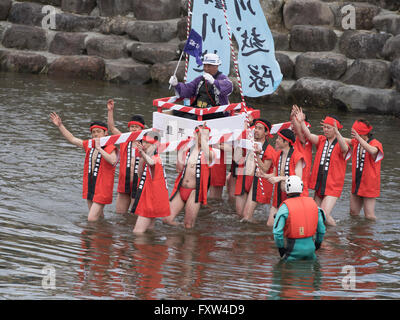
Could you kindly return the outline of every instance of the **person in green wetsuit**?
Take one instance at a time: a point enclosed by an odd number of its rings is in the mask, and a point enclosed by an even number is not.
[[[315,251],[320,248],[326,230],[324,225],[325,215],[322,209],[318,207],[316,203],[312,198],[299,196],[303,190],[303,181],[297,176],[294,175],[287,178],[286,183],[286,191],[288,198],[281,205],[276,215],[273,230],[274,240],[278,248],[280,255],[285,261],[300,260],[309,260],[316,259]]]

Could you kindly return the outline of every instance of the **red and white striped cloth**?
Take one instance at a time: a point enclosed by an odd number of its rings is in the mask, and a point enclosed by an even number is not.
[[[249,136],[249,132],[246,130],[235,130],[225,129],[219,132],[211,132],[209,143],[211,145],[227,142],[237,141],[245,139]],[[124,133],[117,135],[113,135],[105,137],[100,138],[100,143],[101,147],[109,145],[114,143],[114,145],[131,141],[141,140],[144,134],[149,131],[151,131],[154,129],[148,129],[137,132],[132,132]],[[190,146],[193,141],[193,137],[183,140],[179,140],[162,143],[159,146],[159,153],[170,152],[178,150],[186,146]],[[282,129],[291,127],[291,122],[284,122],[286,123],[273,124],[271,130],[270,134],[275,134]],[[90,148],[94,147],[94,140],[90,139],[88,142],[88,147]]]
[[[176,103],[183,100],[183,98],[179,98],[175,96],[171,97],[163,98],[153,100],[153,106],[162,109],[175,110],[184,112],[197,115],[203,115],[210,114],[218,112],[225,112],[235,110],[240,110],[244,106],[243,102],[238,103],[234,103],[226,105],[207,108],[201,108],[186,106],[181,105]]]

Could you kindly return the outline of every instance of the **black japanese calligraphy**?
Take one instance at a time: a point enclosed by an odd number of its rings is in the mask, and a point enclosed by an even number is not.
[[[245,11],[246,10],[248,9],[251,14],[255,16],[256,14],[251,5],[251,0],[248,0],[246,4],[244,0],[235,0],[235,12],[240,22],[242,18],[241,15],[241,10]]]
[[[211,18],[210,24],[212,33],[214,33],[218,32],[218,34],[221,40],[223,40],[222,24],[218,24],[217,26],[216,20],[215,18]],[[207,36],[208,16],[207,12],[203,14],[202,29],[202,37],[203,41],[205,41]]]
[[[210,4],[214,4],[214,7],[217,9],[223,9],[223,5],[225,6],[225,10],[227,8],[226,1],[224,0],[204,0],[204,4],[207,4],[205,5],[212,3]]]
[[[260,92],[264,91],[265,88],[269,87],[269,81],[272,85],[273,88],[274,86],[274,78],[272,72],[268,66],[264,65],[259,66],[257,65],[249,65],[247,66],[249,70],[251,75],[250,78],[252,82],[249,86],[249,87],[253,87],[254,86],[257,91]]]
[[[257,33],[255,27],[252,28],[251,36],[249,37],[246,29],[241,35],[242,41],[241,51],[243,56],[248,56],[253,54],[257,52],[269,52],[269,50],[264,48],[263,47],[264,44],[266,40],[265,39],[263,40],[259,38],[260,34]],[[236,29],[239,31],[242,29],[240,27]],[[252,49],[250,51],[246,50],[248,49]]]

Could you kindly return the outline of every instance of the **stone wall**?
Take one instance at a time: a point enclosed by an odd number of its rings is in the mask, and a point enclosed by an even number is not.
[[[167,86],[169,77],[173,73],[186,38],[187,0],[42,0],[22,1],[0,0],[0,71],[39,73],[46,74],[50,77],[72,77],[103,80],[118,83],[144,84],[154,82]],[[335,107],[341,109],[400,115],[400,0],[331,1],[325,0],[259,0],[274,36],[277,59],[285,78],[277,91],[271,95],[247,101],[268,104],[293,104],[324,108]],[[355,11],[355,30],[344,30],[348,12],[342,13],[342,8],[350,3]],[[181,62],[178,71],[178,78],[183,79],[185,63]],[[53,7],[51,19],[45,9],[47,4]],[[238,98],[237,85],[231,100]],[[235,75],[232,69],[231,75],[234,82]],[[44,20],[51,28],[42,25]]]

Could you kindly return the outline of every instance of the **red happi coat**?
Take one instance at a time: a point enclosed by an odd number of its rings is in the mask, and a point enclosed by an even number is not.
[[[83,182],[83,190],[82,195],[83,199],[91,200],[91,201],[102,204],[108,204],[112,203],[115,171],[115,167],[102,158],[101,153],[98,153],[96,163],[92,171],[92,158],[95,148],[88,148],[89,139],[83,142],[83,147],[86,153],[84,165]],[[103,148],[109,154],[118,149],[113,145],[109,145]]]
[[[165,178],[164,170],[160,156],[156,154],[152,158],[155,162],[153,168],[143,162],[143,172],[138,185],[134,202],[132,206],[131,212],[143,217],[152,218],[166,217],[170,215],[169,196]]]
[[[213,186],[222,187],[225,185],[226,181],[226,170],[225,155],[223,150],[221,150],[221,155],[219,160],[219,163],[215,163],[210,169],[210,186]]]
[[[137,173],[140,156],[135,156],[139,154],[138,153],[136,148],[132,148],[133,141],[120,144],[120,159],[119,176],[118,181],[117,192],[122,193],[130,194],[134,198],[138,182],[138,177]],[[132,156],[135,160],[134,165],[133,175],[133,179],[131,179],[131,174]],[[135,186],[134,190],[131,186]]]
[[[382,144],[377,139],[372,139],[367,142],[371,145],[378,148],[378,153],[375,160],[365,149],[360,156],[359,150],[360,144],[356,139],[352,139],[352,193],[362,197],[366,197],[375,198],[380,196],[380,181],[381,161],[384,156]]]
[[[325,196],[327,195],[336,197],[340,197],[343,188],[346,170],[347,161],[351,156],[350,149],[344,158],[339,143],[335,142],[336,138],[330,146],[334,146],[331,152],[327,146],[327,138],[320,134],[318,144],[316,145],[317,149],[314,161],[310,182],[310,188],[316,191],[319,196]],[[325,148],[326,156],[324,164],[320,162]]]
[[[311,142],[307,140],[304,146],[301,142],[300,139],[296,139],[294,146],[297,150],[303,154],[305,162],[305,165],[302,172],[302,176],[303,186],[304,186],[302,196],[308,196],[309,194],[308,189],[310,185],[310,181],[312,165],[312,144]]]
[[[255,171],[252,176],[248,176],[241,174],[237,174],[235,189],[235,195],[242,195],[249,192],[252,186],[253,187],[252,194],[252,200],[259,203],[266,204],[270,203],[272,195],[273,186],[267,179],[263,178],[255,177]],[[269,174],[273,172],[274,164],[273,164],[276,152],[274,148],[273,148],[266,139],[262,147],[262,161],[271,160],[272,163],[267,173]],[[238,165],[241,169],[238,173],[244,173],[244,164],[240,164]]]
[[[295,148],[291,147],[288,154],[286,161],[289,163],[287,168],[285,163],[281,163],[281,159],[282,151],[277,152],[274,161],[274,165],[277,171],[277,176],[280,176],[279,168],[285,168],[285,176],[295,175],[295,169],[298,162],[302,160],[304,165],[305,160],[303,154]],[[276,183],[274,189],[273,206],[278,208],[284,200],[286,200],[287,196],[286,192],[281,191],[280,183]]]
[[[207,164],[207,160],[206,160],[203,152],[200,152],[199,155],[196,166],[196,171],[199,169],[200,173],[199,175],[196,174],[195,203],[199,202],[206,206],[207,203],[208,183],[210,172],[210,168],[212,165]],[[181,186],[186,169],[188,160],[190,155],[191,149],[186,151],[186,158],[184,168],[179,174],[175,181],[174,187],[171,194],[170,201],[176,196],[178,191]],[[210,152],[213,152],[211,148],[210,147]]]

